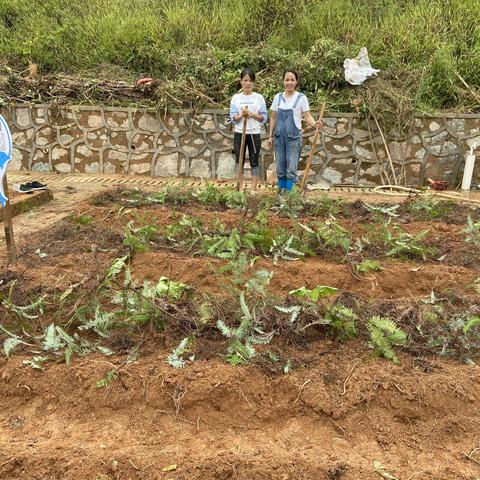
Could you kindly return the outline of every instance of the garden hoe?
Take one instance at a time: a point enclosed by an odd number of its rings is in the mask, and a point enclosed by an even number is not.
[[[305,195],[307,178],[313,161],[313,157],[315,152],[315,148],[318,140],[319,134],[319,128],[317,125],[314,135],[312,143],[311,150],[307,162],[303,176],[300,186],[303,195]],[[327,179],[323,177],[318,175],[316,188],[324,190],[328,190],[331,186],[331,182]],[[319,121],[323,119],[325,108],[325,103],[323,103],[321,109],[319,117]]]
[[[246,133],[247,121],[248,117],[243,117],[243,124],[241,142],[239,161],[237,168],[237,181],[236,190],[239,192],[243,183],[243,175],[245,156],[246,137]],[[248,106],[244,106],[244,110],[248,110]]]

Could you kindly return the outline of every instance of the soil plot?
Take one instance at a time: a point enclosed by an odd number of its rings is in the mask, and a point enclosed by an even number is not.
[[[305,200],[298,194],[252,196],[211,185],[199,190],[168,187],[160,191],[113,190],[80,203],[49,228],[20,239],[19,263],[15,269],[3,267],[0,279],[0,331],[4,354],[0,362],[0,479],[116,480],[121,479],[437,479],[477,480],[480,475],[480,374],[477,362],[480,350],[480,209],[441,201],[433,196],[412,197],[399,204],[363,201],[348,202],[326,196]]]

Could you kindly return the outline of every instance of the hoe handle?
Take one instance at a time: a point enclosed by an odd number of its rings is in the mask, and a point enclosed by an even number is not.
[[[245,155],[246,133],[247,121],[248,117],[243,117],[243,122],[241,142],[240,151],[239,164],[237,170],[237,183],[236,188],[239,192],[243,183],[243,175]],[[244,107],[247,109],[248,111],[248,107]]]
[[[305,192],[306,182],[308,174],[312,164],[316,145],[318,140],[319,132],[319,128],[317,125],[314,135],[310,153],[307,162],[306,166],[300,186],[303,193]],[[323,118],[326,105],[325,102],[322,105],[318,121],[322,120]]]

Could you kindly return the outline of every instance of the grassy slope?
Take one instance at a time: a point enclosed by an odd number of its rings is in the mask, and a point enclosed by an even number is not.
[[[293,65],[302,71],[304,82],[302,87],[314,101],[328,98],[331,109],[351,110],[350,100],[362,91],[347,86],[343,79],[343,59],[357,55],[360,46],[367,46],[374,66],[381,69],[386,91],[402,89],[403,100],[417,110],[439,110],[450,109],[475,111],[478,101],[456,75],[461,75],[473,90],[480,88],[480,28],[476,19],[480,18],[480,2],[476,0],[319,0],[241,0],[229,2],[218,0],[138,0],[134,2],[123,0],[72,0],[68,2],[57,0],[3,0],[0,4],[0,56],[11,66],[25,65],[29,61],[37,63],[41,72],[57,72],[76,73],[80,71],[107,70],[112,65],[119,66],[124,77],[146,74],[167,80],[165,87],[172,93],[176,91],[175,83],[192,77],[201,90],[220,103],[225,103],[238,86],[235,81],[241,66],[249,65],[260,71],[258,87],[268,99],[279,89],[281,72],[285,66]]]

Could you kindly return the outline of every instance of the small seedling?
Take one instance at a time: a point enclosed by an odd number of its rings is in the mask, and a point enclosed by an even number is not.
[[[337,294],[338,289],[336,288],[322,285],[318,285],[312,289],[308,289],[304,286],[295,290],[290,291],[288,295],[295,296],[301,298],[307,298],[313,302],[317,302],[321,298]]]
[[[358,273],[366,273],[380,271],[384,269],[381,266],[378,261],[372,260],[368,260],[368,259],[363,261],[355,267]]]
[[[186,361],[183,356],[190,352],[194,341],[194,336],[190,336],[182,339],[180,343],[167,357],[166,362],[172,367],[176,369],[180,369],[186,367]],[[189,358],[193,359],[193,356]]]
[[[112,381],[117,379],[119,375],[117,371],[118,370],[111,370],[106,373],[105,377],[95,383],[97,384],[95,385],[97,389],[102,388],[103,388],[109,385]]]
[[[368,323],[368,329],[370,333],[370,343],[379,355],[384,357],[392,361],[396,364],[400,363],[398,358],[393,350],[393,346],[401,346],[406,344],[407,338],[406,334],[397,326],[393,320],[379,316],[373,316]]]
[[[84,226],[89,224],[93,222],[94,218],[92,216],[88,215],[84,215],[80,214],[76,215],[75,214],[71,214],[66,218],[70,221],[78,225]]]

